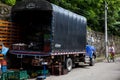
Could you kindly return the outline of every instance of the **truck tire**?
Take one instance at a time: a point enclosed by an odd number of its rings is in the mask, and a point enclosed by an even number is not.
[[[95,62],[95,57],[94,55],[91,59],[90,57],[90,63],[89,64],[90,66],[94,66]]]
[[[71,58],[67,58],[65,63],[66,67],[67,70],[70,71],[72,70],[72,63],[73,65],[72,60]]]

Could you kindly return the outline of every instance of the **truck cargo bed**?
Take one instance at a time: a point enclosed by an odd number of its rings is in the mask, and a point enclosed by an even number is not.
[[[10,53],[13,54],[18,55],[22,55],[35,56],[35,55],[42,56],[49,56],[51,54],[49,53],[44,52],[32,51],[20,50],[11,50]]]

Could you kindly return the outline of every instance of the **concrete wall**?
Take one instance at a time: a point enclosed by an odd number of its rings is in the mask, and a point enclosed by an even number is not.
[[[105,55],[105,34],[104,33],[96,32],[91,30],[87,32],[87,37],[88,43],[90,43],[91,37],[92,37],[94,41],[91,43],[91,44],[95,46],[97,50],[97,56]],[[120,37],[116,36],[113,36],[108,34],[108,47],[112,42],[114,44],[116,53],[120,53]]]

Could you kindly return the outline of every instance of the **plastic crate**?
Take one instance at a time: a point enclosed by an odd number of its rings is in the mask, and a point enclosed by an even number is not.
[[[1,76],[1,79],[0,80],[7,80],[7,72],[3,72]]]
[[[43,73],[47,74],[50,72],[47,70],[43,71],[45,70],[39,70],[35,72],[38,74],[45,74]]]
[[[9,72],[7,75],[8,79],[14,80],[13,79],[15,80],[28,79],[29,75],[28,77],[27,71],[16,71],[12,72]]]
[[[29,74],[28,76],[27,71],[9,71],[7,72],[2,74],[1,79],[2,80],[24,80],[22,79],[27,80],[29,78]]]
[[[1,71],[3,72],[7,72],[7,66],[1,66]]]
[[[16,77],[14,71],[10,71],[8,72],[7,73],[7,79],[17,79],[17,75]]]
[[[16,72],[15,73],[15,74],[19,80],[24,79],[28,79],[29,75],[28,77],[27,71],[18,71]]]

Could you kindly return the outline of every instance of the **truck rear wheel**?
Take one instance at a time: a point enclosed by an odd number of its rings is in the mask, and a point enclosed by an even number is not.
[[[71,58],[67,58],[66,61],[65,66],[66,64],[66,69],[69,71],[73,70],[72,69],[72,59]]]

